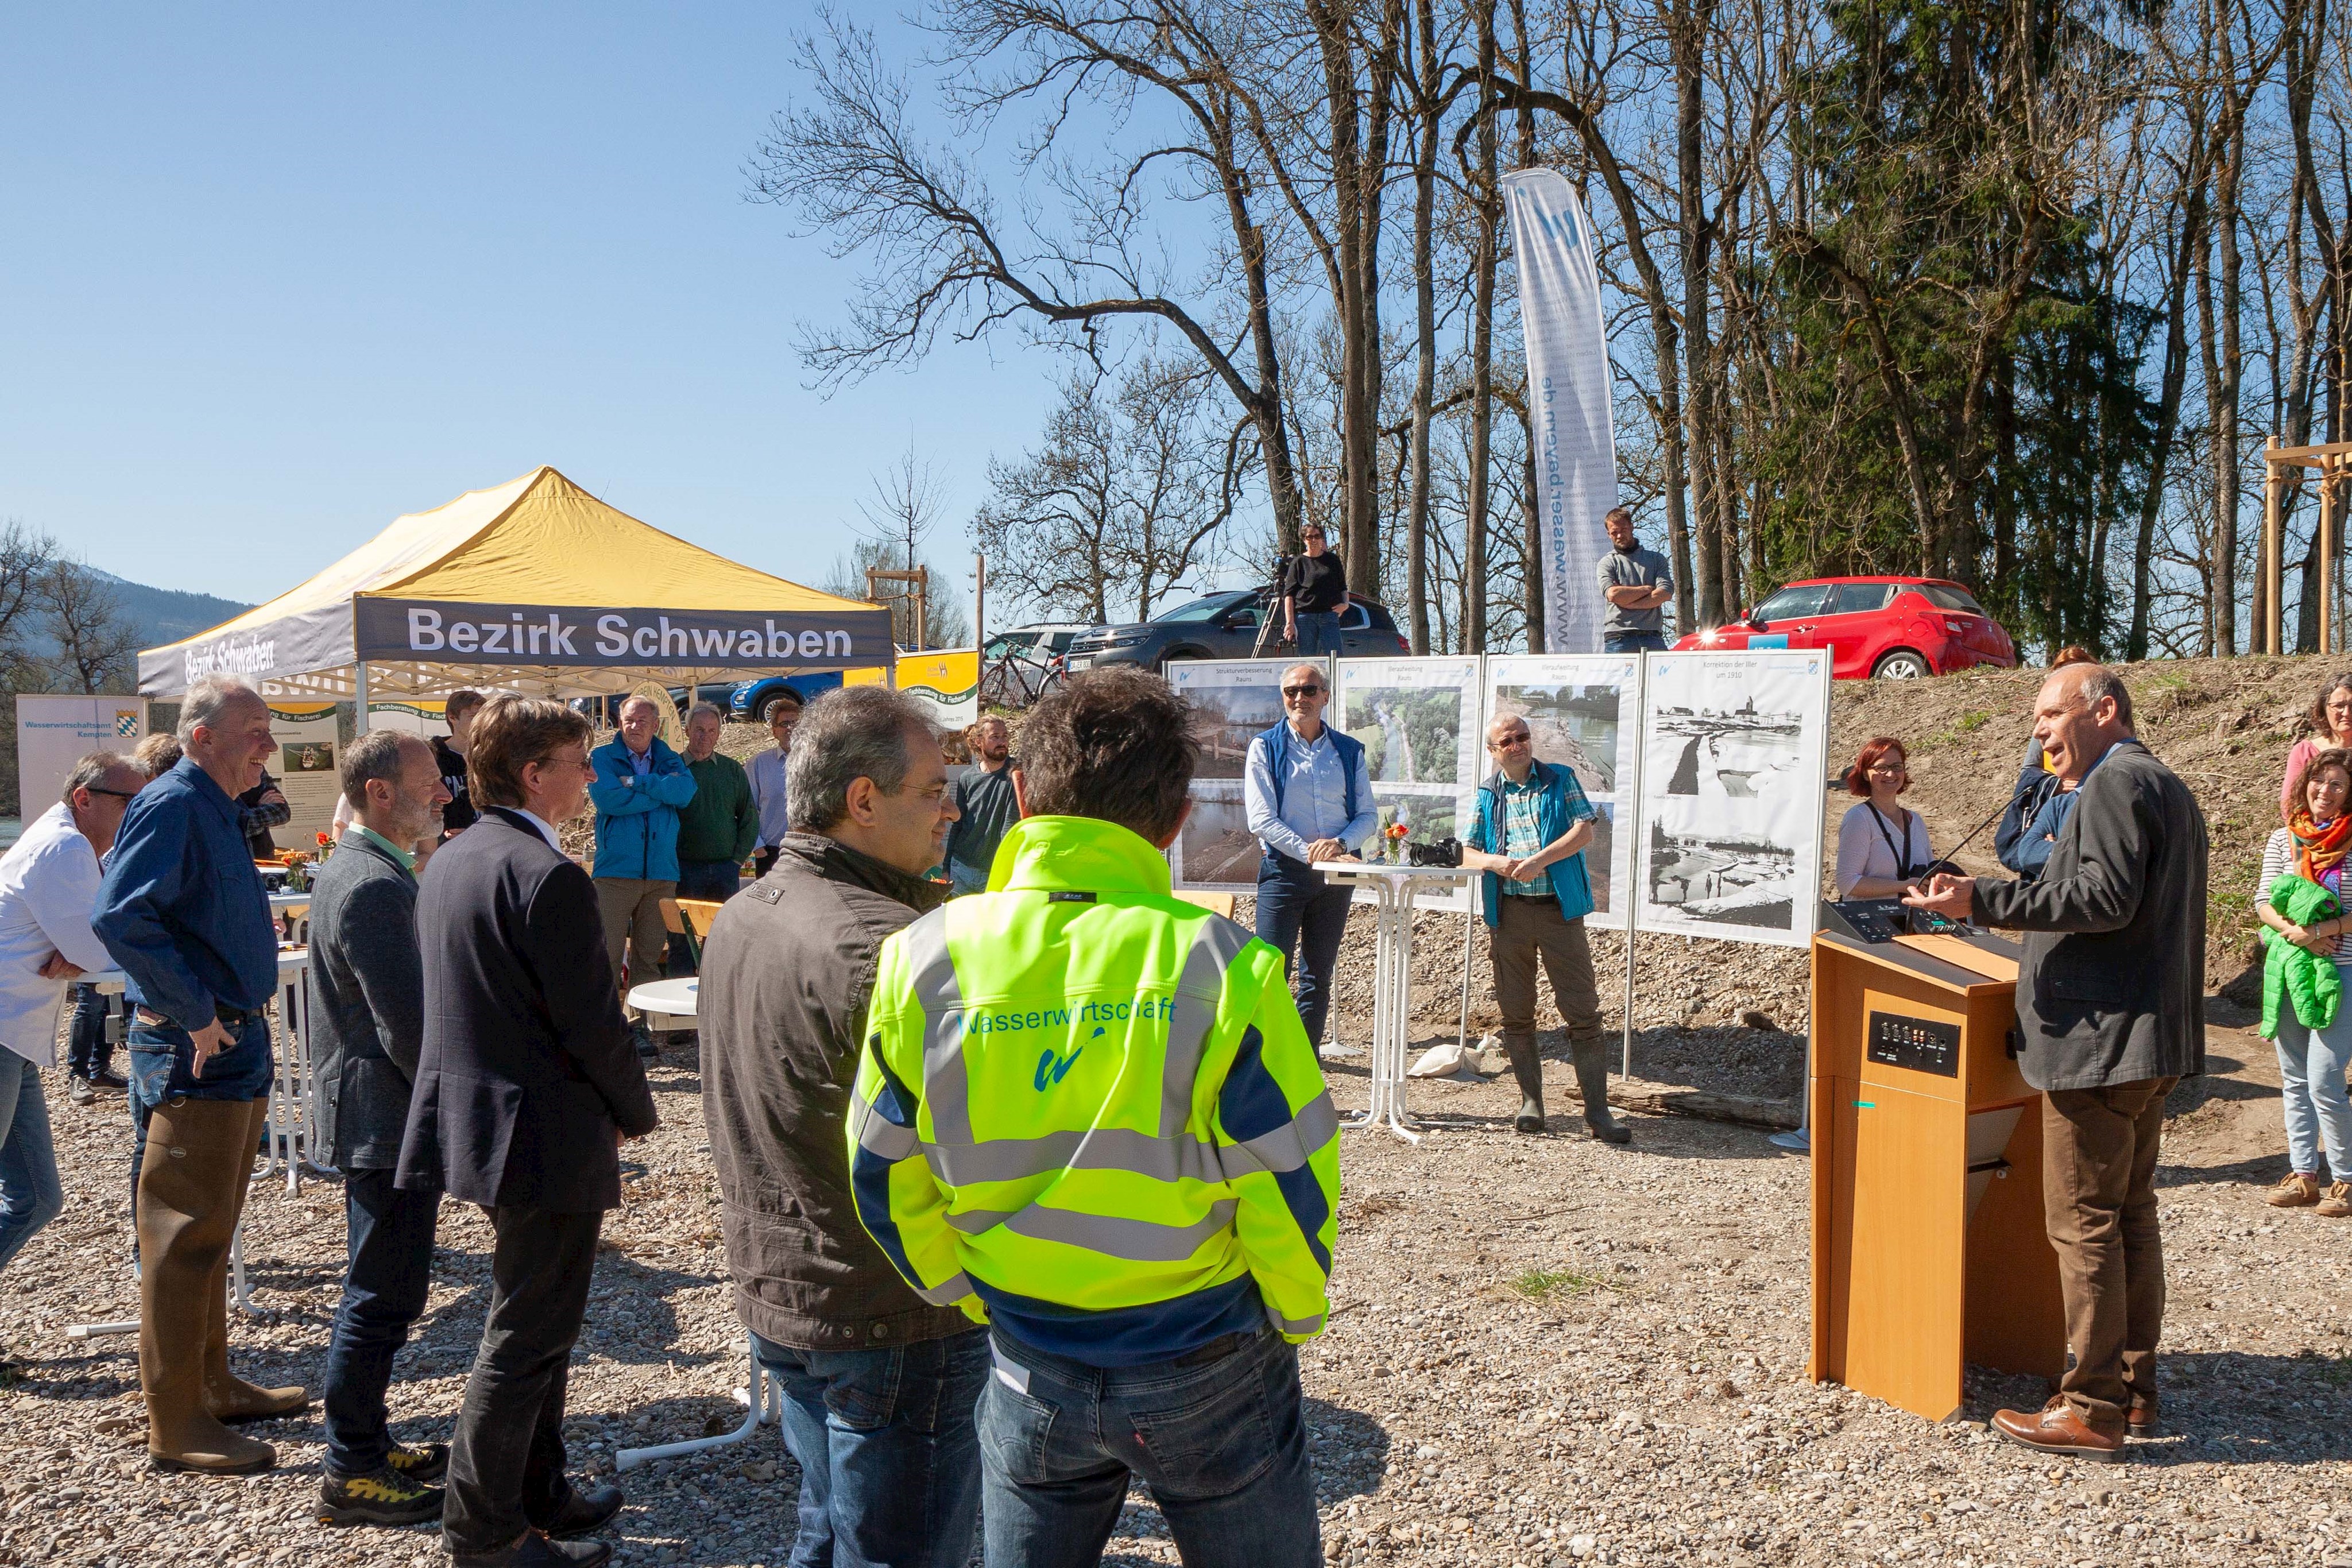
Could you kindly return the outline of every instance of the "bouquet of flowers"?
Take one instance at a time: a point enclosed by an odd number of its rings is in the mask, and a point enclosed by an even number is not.
[[[1386,841],[1385,846],[1386,858],[1389,863],[1399,863],[1403,857],[1406,841],[1411,831],[1409,824],[1400,821],[1393,821],[1381,831]]]

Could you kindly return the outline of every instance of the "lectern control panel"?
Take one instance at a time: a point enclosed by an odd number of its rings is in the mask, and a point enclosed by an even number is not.
[[[1872,1061],[1948,1077],[1958,1078],[1961,1031],[1958,1024],[1873,1010],[1868,1014],[1867,1055]]]
[[[1842,927],[1855,939],[1873,945],[1889,942],[1900,935],[1948,935],[1960,933],[1961,925],[1940,915],[1906,905],[1898,898],[1826,901],[1822,907],[1831,917],[1821,923],[1833,931]]]

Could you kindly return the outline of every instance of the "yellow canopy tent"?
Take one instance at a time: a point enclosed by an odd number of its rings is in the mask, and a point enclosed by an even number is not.
[[[397,520],[373,539],[278,598],[193,638],[140,653],[140,692],[152,697],[179,695],[199,675],[221,670],[247,676],[271,695],[331,700],[436,696],[468,685],[554,696],[620,693],[647,678],[669,685],[730,681],[761,674],[889,666],[894,653],[887,609],[818,591],[741,565],[667,534],[598,500],[548,465],[510,482]]]

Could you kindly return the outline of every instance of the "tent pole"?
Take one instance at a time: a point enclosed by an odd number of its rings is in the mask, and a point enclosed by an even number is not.
[[[362,660],[355,664],[355,736],[362,736],[369,732],[369,675],[367,661]]]

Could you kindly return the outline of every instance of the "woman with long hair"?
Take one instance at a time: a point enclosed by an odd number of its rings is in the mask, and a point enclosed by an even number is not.
[[[2266,844],[2254,910],[2263,923],[2285,940],[2335,964],[2339,976],[2352,964],[2352,915],[2343,912],[2346,862],[2352,853],[2352,750],[2331,747],[2314,751],[2290,781],[2296,807]],[[2275,1034],[2291,1171],[2265,1197],[2274,1207],[2310,1207],[2329,1218],[2352,1216],[2352,1096],[2347,1096],[2347,1066],[2352,1060],[2352,1008],[2338,1000],[2333,1018],[2315,1027],[2300,1017],[2292,993],[2280,998]],[[2273,904],[2274,883],[2291,874],[2333,896],[2297,922]],[[2328,1182],[2321,1181],[2323,1150]]]

